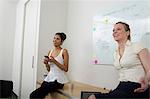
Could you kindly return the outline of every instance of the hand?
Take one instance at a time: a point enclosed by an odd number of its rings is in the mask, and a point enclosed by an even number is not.
[[[94,96],[93,94],[89,96],[88,99],[96,99],[95,94]]]
[[[56,61],[53,56],[50,56],[49,61],[50,62],[55,62]]]
[[[133,91],[137,93],[143,92],[148,88],[149,84],[148,79],[146,77],[142,77],[140,80],[141,87],[138,88]]]
[[[44,59],[44,64],[48,64],[49,60],[48,56],[47,58],[46,56]]]

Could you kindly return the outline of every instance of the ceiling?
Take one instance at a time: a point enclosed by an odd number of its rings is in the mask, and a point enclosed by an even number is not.
[[[109,3],[109,5],[110,6],[106,8],[104,14],[103,12],[103,16],[110,16],[120,18],[131,20],[134,19],[139,19],[150,18],[150,11],[149,13],[150,5],[150,0],[119,0],[121,1],[116,0],[116,1],[111,2],[111,7]],[[110,3],[108,1],[106,2]]]

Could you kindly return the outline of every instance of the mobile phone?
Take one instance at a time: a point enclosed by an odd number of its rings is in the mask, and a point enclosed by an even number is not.
[[[46,58],[50,58],[48,56],[44,56]]]

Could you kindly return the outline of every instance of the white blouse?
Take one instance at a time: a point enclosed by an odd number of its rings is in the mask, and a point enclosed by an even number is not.
[[[68,81],[68,79],[66,75],[66,72],[60,69],[56,64],[52,63],[50,63],[50,70],[47,76],[44,80],[44,81],[48,82],[52,82],[56,80],[58,80],[56,81],[62,84],[69,82]],[[54,57],[56,61],[57,60],[59,63],[63,64],[64,63],[62,55],[63,51],[63,50],[62,48],[58,56]],[[50,57],[51,55],[51,54],[53,50],[52,49],[49,55]]]
[[[117,69],[119,73],[119,81],[124,81],[139,82],[140,78],[145,75],[144,67],[143,67],[138,55],[139,52],[143,49],[145,48],[139,43],[132,43],[129,41],[128,40],[125,46],[125,48],[122,58],[121,56],[121,60],[120,57],[118,49],[115,51],[114,56],[115,62],[114,60],[114,65]],[[120,58],[120,62],[119,60]]]

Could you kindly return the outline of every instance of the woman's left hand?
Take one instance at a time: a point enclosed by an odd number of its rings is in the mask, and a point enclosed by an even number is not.
[[[55,62],[56,61],[53,56],[50,56],[49,61],[51,62]]]
[[[142,77],[140,80],[141,87],[138,88],[133,91],[137,93],[143,92],[149,87],[149,83],[147,78],[146,77]]]

